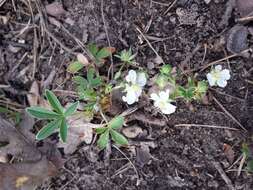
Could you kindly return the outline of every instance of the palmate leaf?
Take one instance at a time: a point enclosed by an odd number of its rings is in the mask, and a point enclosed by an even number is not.
[[[58,113],[62,114],[64,110],[60,103],[58,99],[54,94],[54,93],[49,90],[46,90],[46,95],[47,99],[49,102],[52,108]]]
[[[96,57],[98,60],[108,57],[111,55],[111,51],[107,48],[105,47],[101,49],[97,52]]]
[[[101,134],[105,132],[105,131],[109,129],[105,127],[99,127],[101,128],[96,128],[95,130],[97,134]]]
[[[63,142],[66,142],[67,137],[68,127],[67,123],[65,119],[62,119],[60,126],[60,137]]]
[[[122,116],[118,116],[114,118],[108,123],[108,127],[112,128],[113,129],[120,129],[123,125],[124,121],[124,117]]]
[[[67,108],[64,114],[66,118],[67,117],[70,116],[75,113],[79,104],[79,101],[78,101],[74,103]]]
[[[102,134],[101,134],[97,143],[100,149],[102,149],[106,148],[107,145],[109,141],[109,130],[107,130]]]
[[[123,145],[127,145],[128,144],[128,140],[121,134],[114,130],[110,130],[110,133],[113,141],[118,144]]]
[[[78,61],[71,63],[67,68],[67,70],[68,72],[73,74],[78,72],[80,70],[85,66],[84,64]]]
[[[55,130],[59,128],[61,124],[62,120],[61,119],[57,119],[57,120],[52,121],[45,126],[37,133],[36,138],[38,140],[42,140],[48,137],[55,132]]]
[[[98,51],[98,49],[96,45],[94,44],[89,44],[88,47],[88,49],[93,56],[96,57],[96,55]]]
[[[26,109],[27,113],[33,117],[41,119],[55,119],[61,116],[57,113],[46,109],[41,107],[33,106],[34,107],[30,107]]]

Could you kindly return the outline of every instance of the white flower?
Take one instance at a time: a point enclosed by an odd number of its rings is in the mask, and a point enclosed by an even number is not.
[[[160,91],[159,94],[153,93],[150,95],[152,100],[154,100],[154,106],[159,108],[164,114],[170,114],[175,112],[176,110],[176,106],[175,106],[170,103],[172,100],[169,99],[169,95],[170,91],[168,89],[165,91]]]
[[[217,65],[216,67],[215,65],[215,68],[211,70],[211,72],[207,74],[207,78],[210,86],[216,86],[216,85],[223,88],[224,87],[227,85],[227,80],[229,80],[231,76],[230,77],[230,73],[228,69],[223,69],[222,71],[222,67],[221,65]]]
[[[142,92],[142,89],[145,85],[147,81],[145,74],[146,73],[140,72],[141,73],[136,73],[136,71],[132,70],[131,69],[126,77],[126,79],[127,83],[124,91],[126,92],[126,96],[124,96],[122,97],[123,101],[128,102],[126,103],[130,105],[136,102],[138,102],[138,100]]]

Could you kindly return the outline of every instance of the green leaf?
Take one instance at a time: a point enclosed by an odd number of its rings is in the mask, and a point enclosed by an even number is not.
[[[57,113],[46,109],[41,107],[33,106],[34,107],[30,107],[26,109],[27,113],[33,117],[41,119],[54,119],[59,117],[60,115]]]
[[[63,113],[64,109],[63,111],[63,108],[60,103],[58,99],[54,94],[54,93],[49,90],[46,90],[46,94],[47,100],[48,100],[50,104],[53,109],[54,110],[58,113],[61,113],[59,114]]]
[[[89,44],[88,47],[88,49],[93,56],[96,57],[96,55],[98,51],[98,49],[96,45],[94,44]]]
[[[65,116],[66,117],[67,117],[75,113],[79,104],[79,101],[78,101],[74,103],[67,108],[64,114]]]
[[[73,77],[74,84],[75,83],[79,85],[81,85],[85,88],[87,88],[88,82],[86,79],[80,76],[77,76]]]
[[[242,151],[244,155],[245,153],[246,158],[250,157],[249,156],[250,150],[249,151],[249,146],[245,143],[243,143],[242,146]]]
[[[119,79],[121,75],[121,71],[120,71],[116,72],[116,73],[114,77],[114,81],[115,80]]]
[[[206,93],[206,92],[208,88],[208,86],[206,81],[198,81],[197,87],[196,91],[199,93]]]
[[[163,65],[161,69],[160,68],[160,72],[163,74],[168,75],[170,74],[172,70],[172,66],[168,64],[164,65]]]
[[[87,73],[87,77],[89,84],[93,87],[99,86],[101,83],[101,79],[97,74],[95,78],[95,70],[93,68],[89,68],[88,72]]]
[[[118,144],[123,145],[127,145],[128,144],[128,140],[122,135],[116,131],[114,130],[110,130],[110,135],[111,133],[112,140]]]
[[[60,131],[60,137],[61,139],[65,144],[67,137],[68,126],[67,123],[65,119],[64,118],[61,122]]]
[[[100,149],[102,149],[106,148],[107,145],[109,141],[109,130],[107,130],[102,134],[101,134],[98,141],[97,142],[98,145]]]
[[[247,164],[247,168],[249,172],[253,172],[253,160],[249,160]]]
[[[164,74],[160,74],[155,81],[156,83],[159,87],[159,88],[163,89],[168,83],[168,77],[165,75]]]
[[[67,70],[68,72],[73,74],[76,73],[84,67],[84,64],[83,64],[78,61],[77,61],[75,62],[74,62],[70,64],[69,65],[67,68]]]
[[[97,52],[96,57],[98,59],[102,59],[110,56],[111,55],[111,51],[107,48],[105,47],[101,49]]]
[[[96,128],[95,130],[97,134],[101,134],[105,132],[105,131],[109,129],[105,127],[99,127],[101,128]]]
[[[193,78],[189,77],[188,78],[188,84],[187,84],[189,88],[195,88],[195,83]]]
[[[36,138],[38,140],[42,140],[48,137],[52,134],[53,134],[56,129],[59,128],[60,125],[62,121],[60,120],[62,119],[60,119],[52,121],[45,126],[37,133]]]
[[[118,116],[114,118],[108,123],[108,127],[114,129],[119,129],[123,126],[124,122],[124,117],[122,116]]]

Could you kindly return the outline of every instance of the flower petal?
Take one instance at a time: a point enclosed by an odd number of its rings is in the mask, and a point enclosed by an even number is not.
[[[132,70],[131,69],[128,73],[128,75],[126,77],[126,81],[129,82],[133,83],[134,85],[136,82],[137,76],[136,71]]]
[[[169,90],[165,90],[167,91],[163,91],[159,92],[159,96],[161,100],[162,101],[163,101],[167,102],[169,99]]]
[[[152,93],[150,96],[152,100],[157,101],[159,100],[159,96],[155,93]]]
[[[218,86],[223,88],[227,85],[227,81],[225,80],[221,80],[223,79],[219,80],[218,79],[217,84]]]
[[[225,69],[221,71],[221,75],[222,79],[229,80],[231,76],[230,75],[230,71],[227,69]]]
[[[222,70],[222,66],[221,65],[217,65],[216,67],[215,65],[215,71],[221,71]]]
[[[128,102],[126,103],[130,105],[136,102],[137,100],[138,102],[138,97],[136,97],[136,95],[134,91],[133,90],[129,90],[129,92],[128,90],[126,96],[123,96],[122,99],[124,102]]]
[[[176,110],[176,106],[169,103],[167,103],[165,107],[161,110],[164,114],[170,114],[175,112]]]
[[[137,76],[137,84],[142,87],[146,85],[147,80],[146,76],[144,72],[140,72],[142,73],[138,73]]]
[[[208,81],[210,86],[214,86],[216,82],[216,81],[210,72],[209,74],[208,72],[207,77]]]

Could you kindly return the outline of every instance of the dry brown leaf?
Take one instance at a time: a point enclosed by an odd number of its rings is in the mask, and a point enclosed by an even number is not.
[[[34,81],[31,86],[30,91],[29,89],[29,94],[27,94],[27,99],[30,106],[36,106],[38,105],[39,95],[39,86],[37,82],[38,81]]]
[[[231,164],[234,162],[235,154],[234,150],[232,148],[229,144],[224,143],[223,146],[223,148],[225,155],[230,163]]]
[[[53,16],[58,17],[66,13],[66,12],[63,7],[62,3],[58,2],[54,2],[54,3],[49,4],[45,6],[46,11],[49,15]]]
[[[102,127],[102,125],[98,124],[93,124],[88,122],[83,114],[83,113],[80,112],[68,119],[69,127],[68,131],[68,135],[66,143],[60,142],[58,143],[58,147],[64,148],[65,155],[66,154],[71,154],[76,150],[78,145],[83,142],[87,143],[85,144],[89,144],[92,142],[93,134],[93,129],[95,128]]]
[[[88,60],[83,54],[79,53],[77,55],[77,60],[84,65],[87,66],[90,64]]]
[[[122,132],[126,137],[131,138],[135,138],[144,131],[139,127],[137,126],[131,126],[133,127],[129,127],[123,128]]]

